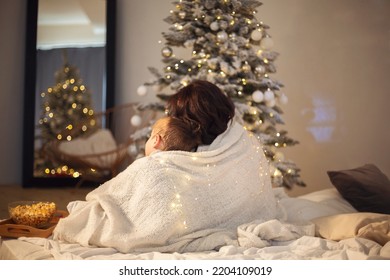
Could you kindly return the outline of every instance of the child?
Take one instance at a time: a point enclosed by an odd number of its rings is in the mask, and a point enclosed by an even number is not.
[[[174,150],[189,151],[196,151],[197,146],[200,144],[200,130],[199,125],[195,125],[192,121],[191,123],[174,117],[164,117],[158,120],[157,120],[153,127],[151,135],[147,141],[145,145],[145,155],[148,156],[152,153],[159,151],[170,151]]]

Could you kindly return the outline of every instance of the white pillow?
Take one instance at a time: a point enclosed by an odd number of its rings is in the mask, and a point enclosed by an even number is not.
[[[312,220],[316,227],[316,236],[337,241],[344,239],[355,237],[360,237],[372,240],[383,246],[390,241],[390,215],[367,212],[357,212],[355,213],[350,213],[321,217]]]
[[[280,206],[284,209],[287,217],[286,218],[287,222],[295,223],[309,221],[315,218],[332,215],[357,212],[346,200],[341,197],[337,190],[327,189],[326,190],[316,191],[315,192],[300,196],[296,198],[292,197],[278,195],[276,196]]]

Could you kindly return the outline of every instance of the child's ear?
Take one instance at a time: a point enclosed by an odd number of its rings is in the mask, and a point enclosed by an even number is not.
[[[162,139],[160,135],[159,134],[155,134],[153,140],[153,148],[158,149],[160,146],[162,142]]]

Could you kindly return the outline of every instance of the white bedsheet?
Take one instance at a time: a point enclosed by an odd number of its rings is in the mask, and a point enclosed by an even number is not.
[[[190,253],[165,253],[155,252],[136,254],[123,254],[111,248],[88,248],[75,244],[61,244],[57,241],[49,239],[35,238],[21,238],[18,240],[10,240],[4,241],[0,250],[0,255],[2,259],[25,259],[29,260],[34,259],[64,259],[68,260],[72,259],[105,260],[208,260],[212,259],[253,260],[299,260],[316,259],[355,260],[378,259],[390,259],[390,241],[383,247],[373,241],[361,238],[350,238],[338,242],[310,236],[304,236],[294,241],[281,242],[262,248],[244,248],[231,245],[220,248],[219,251],[213,251]]]
[[[277,230],[273,233],[266,232],[265,228],[277,229],[285,224],[268,221],[272,225],[248,224],[252,232],[261,237],[261,240],[269,244],[251,243],[247,240],[236,244],[223,246],[219,250],[190,253],[162,253],[158,252],[140,253],[121,253],[114,249],[109,248],[84,247],[77,244],[65,244],[51,239],[37,238],[24,238],[3,240],[0,249],[0,259],[89,259],[122,260],[126,259],[133,260],[154,260],[217,259],[248,260],[256,259],[263,260],[282,260],[331,259],[343,260],[390,259],[390,241],[382,246],[374,241],[358,237],[347,238],[340,241],[333,241],[314,236],[306,235],[308,228],[302,227],[302,232],[296,232],[296,227],[289,232],[297,234],[286,239],[287,234],[279,235],[284,238],[278,238]],[[342,199],[335,189],[328,189],[316,192],[297,198],[290,198],[280,190],[275,190],[276,196],[280,203],[285,206],[286,213],[289,218],[297,223],[304,220],[335,214],[357,212],[346,201]],[[248,232],[245,227],[244,231]]]

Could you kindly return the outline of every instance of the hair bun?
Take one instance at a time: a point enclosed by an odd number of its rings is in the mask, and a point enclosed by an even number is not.
[[[187,118],[183,119],[183,121],[189,125],[192,135],[192,137],[197,139],[198,144],[200,144],[202,143],[201,139],[202,135],[201,125],[197,122],[191,119]]]

